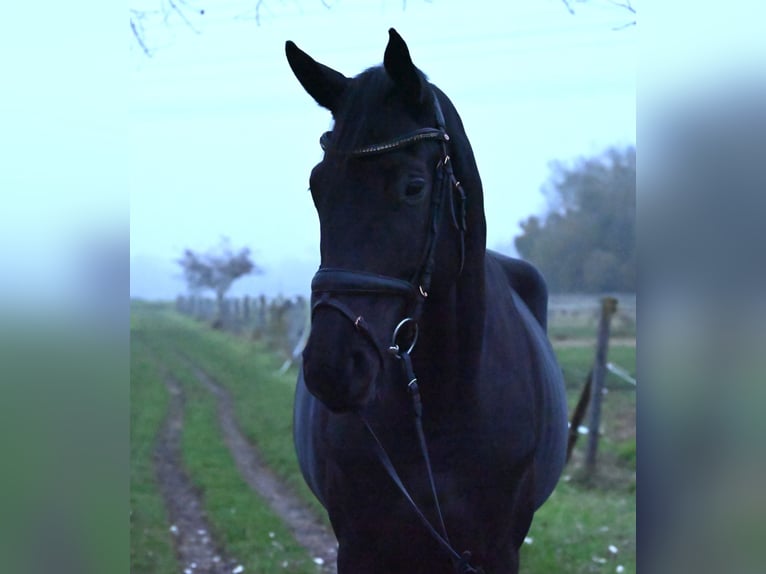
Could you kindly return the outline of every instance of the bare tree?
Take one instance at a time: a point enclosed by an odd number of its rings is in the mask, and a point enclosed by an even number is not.
[[[156,8],[150,9],[129,8],[129,22],[131,34],[139,47],[146,56],[152,56],[155,50],[149,41],[150,29],[154,26],[170,26],[177,22],[195,33],[200,33],[203,20],[206,15],[207,0],[157,0]],[[236,13],[238,2],[231,3],[225,8],[230,12],[234,10],[235,18],[239,20],[251,20],[260,26],[264,12],[270,12],[268,0],[252,0],[247,8],[240,13]],[[331,9],[336,0],[318,0],[327,10]],[[223,3],[219,1],[215,8],[221,8]],[[294,0],[295,4],[299,6],[299,0]]]
[[[632,4],[631,0],[601,0],[601,3],[613,6],[613,7],[627,11],[633,19],[613,29],[618,30],[636,25],[636,10]],[[574,4],[595,4],[595,0],[562,0],[562,2],[571,15],[575,15]]]
[[[170,26],[175,22],[179,22],[188,29],[196,33],[200,32],[199,22],[201,18],[205,16],[204,0],[158,0],[156,9],[129,9],[129,23],[132,36],[145,55],[152,56],[154,49],[150,46],[148,30],[153,26]],[[259,0],[259,4],[264,0]]]
[[[231,286],[237,279],[250,274],[261,274],[262,270],[253,263],[250,254],[250,249],[246,247],[235,251],[232,247],[228,238],[222,238],[218,246],[203,254],[199,254],[189,249],[185,250],[183,256],[176,261],[181,267],[186,281],[190,291],[195,292],[208,289],[216,294],[217,314],[215,324],[221,324],[225,318],[224,301],[225,295]]]
[[[195,33],[200,33],[202,23],[206,13],[207,0],[157,0],[157,8],[149,9],[129,8],[129,20],[130,32],[138,46],[145,55],[151,57],[155,50],[150,39],[152,26],[170,26],[176,21]],[[636,25],[636,11],[631,0],[560,0],[571,15],[576,15],[575,6],[605,4],[624,11],[630,15],[631,19],[613,29],[618,30]],[[252,20],[259,26],[265,13],[271,13],[268,0],[252,0],[245,11],[234,17],[239,20]],[[328,10],[334,6],[337,0],[317,0]],[[406,9],[408,0],[402,0],[402,10]],[[296,6],[300,7],[300,0],[293,0]],[[422,0],[430,4],[438,0]],[[220,1],[215,7],[221,7]]]

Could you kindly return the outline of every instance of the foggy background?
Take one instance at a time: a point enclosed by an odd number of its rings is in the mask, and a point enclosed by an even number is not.
[[[605,2],[579,7],[575,18],[561,2],[467,2],[460,0],[349,3],[307,0],[299,2],[264,2],[256,22],[252,3],[236,2],[205,6],[204,16],[187,9],[189,24],[170,10],[167,26],[159,12],[142,12],[135,19],[146,27],[130,52],[129,103],[131,297],[170,299],[186,290],[174,261],[186,247],[204,251],[225,235],[236,245],[248,245],[265,274],[236,282],[230,294],[305,295],[318,264],[318,221],[307,190],[309,170],[323,157],[317,139],[330,125],[330,112],[319,108],[294,77],[284,55],[284,41],[290,38],[317,60],[351,77],[382,61],[389,26],[395,26],[408,43],[414,62],[454,100],[472,143],[484,184],[489,246],[512,254],[519,221],[545,206],[540,189],[549,175],[548,162],[599,153],[608,146],[635,144],[635,79],[637,35],[634,25],[615,31],[631,21],[632,13]]]

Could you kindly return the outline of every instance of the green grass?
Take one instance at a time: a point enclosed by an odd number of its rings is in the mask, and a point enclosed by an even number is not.
[[[203,324],[170,311],[160,311],[153,318],[157,334],[191,358],[219,383],[229,390],[235,405],[237,421],[243,433],[257,447],[267,465],[322,517],[326,519],[324,510],[303,481],[294,452],[292,433],[292,408],[296,373],[294,369],[283,375],[275,374],[280,366],[279,361],[260,344],[241,337],[208,328]]]
[[[142,339],[134,336],[131,340],[131,433],[130,500],[131,572],[135,574],[145,574],[180,571],[173,548],[166,511],[156,483],[152,458],[156,437],[168,407],[168,395],[146,345]]]
[[[549,499],[536,514],[528,536],[532,543],[522,545],[521,558],[521,574],[561,573],[572,574],[599,573],[614,573],[618,565],[623,565],[625,574],[636,573],[635,522],[635,494],[611,492],[585,488],[569,482],[562,481]],[[609,549],[610,544],[618,550],[614,555]]]
[[[554,344],[554,350],[564,373],[565,382],[568,388],[581,388],[593,364],[595,355],[595,346],[558,346]],[[627,345],[611,345],[608,350],[607,361],[615,364],[625,369],[635,378],[636,370],[636,347]],[[624,381],[614,374],[607,371],[605,378],[605,386],[610,389],[635,389],[632,385]]]
[[[280,569],[298,573],[315,573],[316,568],[305,550],[298,545],[285,525],[249,487],[240,474],[220,434],[214,397],[203,388],[186,366],[173,357],[165,356],[164,360],[183,385],[186,399],[182,447],[185,465],[193,481],[203,495],[207,517],[217,538],[223,541],[229,553],[249,572],[271,573]]]
[[[124,542],[128,535],[127,461],[128,445],[128,356],[119,347],[120,339],[114,332],[60,309],[35,308],[22,306],[20,311],[4,309],[0,324],[0,448],[2,455],[0,485],[0,572],[50,571],[50,565],[68,561],[84,573],[125,571],[130,554]]]
[[[587,573],[613,573],[620,564],[626,574],[636,572],[635,528],[636,450],[635,421],[636,395],[634,386],[607,372],[605,379],[606,392],[602,401],[602,433],[599,443],[597,470],[594,476],[585,478],[583,461],[588,436],[580,436],[571,461],[565,469],[565,476],[550,499],[537,513],[530,532],[532,543],[524,545],[522,551],[522,572],[528,574],[548,572]],[[595,345],[579,346],[553,346],[564,374],[570,414],[577,401],[595,357]],[[636,346],[614,344],[609,347],[607,360],[624,368],[635,377],[636,369]],[[609,551],[610,544],[618,550],[616,554]],[[588,426],[590,412],[583,423]]]
[[[206,328],[194,323],[184,324],[184,320],[165,307],[138,305],[132,307],[131,336],[138,367],[132,374],[132,386],[137,387],[133,409],[134,416],[161,420],[167,407],[167,394],[159,374],[160,366],[182,384],[186,400],[182,444],[184,465],[191,479],[200,492],[206,516],[211,526],[212,533],[247,572],[264,573],[279,571],[314,573],[318,569],[305,550],[298,545],[287,528],[260,497],[252,491],[241,476],[221,436],[217,418],[215,399],[199,382],[178,352],[186,353],[207,370],[208,366],[202,357],[222,355],[224,362],[230,359],[225,346],[205,346]],[[158,538],[166,539],[168,528],[152,477],[137,470],[132,477],[137,497],[135,501],[141,508],[137,515],[141,523],[140,531],[131,544],[136,572],[172,572],[178,568],[149,567],[141,571],[149,558],[157,555]],[[156,365],[149,378],[141,367],[140,357],[155,357]],[[137,444],[132,453],[136,459],[141,460],[143,448]],[[144,424],[146,434],[156,434],[157,427]],[[283,409],[282,414],[291,422],[290,411]],[[202,337],[199,349],[192,344],[198,337]],[[284,456],[294,457],[290,443],[289,456],[286,446]],[[210,373],[221,382],[218,372],[210,369]],[[290,390],[281,384],[282,393]],[[221,333],[212,332],[214,340]],[[152,414],[159,410],[159,417]]]
[[[581,480],[581,460],[586,441],[581,437],[572,462],[564,471],[571,479],[561,482],[551,498],[536,515],[530,534],[533,544],[525,544],[522,553],[522,572],[526,574],[612,572],[621,564],[627,574],[635,571],[635,389],[609,374],[603,406],[604,435],[601,442],[597,477],[588,484]],[[230,391],[236,404],[238,423],[250,440],[257,444],[267,463],[306,500],[322,511],[301,478],[292,444],[292,407],[295,370],[283,376],[275,375],[280,363],[264,347],[248,339],[212,330],[205,325],[177,314],[167,307],[134,306],[134,327],[151,338],[152,348],[164,357],[167,349],[178,347]],[[169,356],[163,359],[184,384],[189,399],[184,442],[185,456],[196,482],[206,493],[206,505],[217,528],[237,551],[236,557],[245,560],[249,555],[248,546],[238,547],[235,540],[251,540],[259,545],[265,527],[257,527],[262,519],[236,522],[236,515],[254,515],[258,510],[238,498],[245,489],[217,433],[211,399],[190,376],[185,366]],[[567,381],[570,406],[576,400],[593,359],[593,348],[568,347],[556,349]],[[635,374],[635,347],[613,346],[608,358]],[[221,492],[221,499],[210,499],[212,491]],[[609,544],[618,549],[616,556],[609,551]],[[278,532],[277,526],[268,526],[269,531]]]
[[[602,401],[602,435],[599,442],[597,474],[585,479],[583,464],[587,436],[580,436],[571,461],[565,469],[564,477],[550,498],[536,514],[529,536],[531,543],[522,546],[521,562],[523,574],[564,572],[568,574],[593,573],[613,573],[620,564],[627,574],[636,572],[635,518],[636,486],[635,387],[607,371],[604,382],[607,392]],[[595,312],[592,317],[574,316],[557,318],[551,322],[549,333],[565,379],[569,412],[574,408],[594,360],[597,317]],[[609,347],[607,360],[625,369],[635,378],[636,372],[636,346],[613,343]],[[627,317],[617,317],[612,323],[611,335],[612,339],[635,337],[635,322]],[[557,341],[595,341],[591,344],[574,346],[556,345]],[[617,549],[617,554],[610,552],[610,545]],[[588,425],[589,412],[583,424]]]
[[[602,434],[599,444],[599,455],[604,471],[599,479],[602,486],[609,487],[612,482],[618,487],[635,488],[635,460],[636,445],[635,428],[636,394],[634,386],[607,372],[605,379],[605,386],[607,394],[603,396],[601,422]],[[595,351],[592,347],[554,347],[560,364],[564,373],[569,411],[571,413],[579,398],[588,373],[593,363]],[[615,345],[609,348],[608,360],[619,365],[635,376],[636,366],[636,346]],[[587,437],[582,435],[578,441],[571,465],[577,467],[583,455]],[[583,425],[588,426],[590,413],[587,413]],[[579,473],[575,471],[574,476],[579,477]]]
[[[595,297],[591,300],[586,297],[586,306],[580,309],[571,309],[567,312],[557,307],[554,302],[549,302],[548,333],[552,341],[572,339],[595,339],[599,321],[600,307]],[[611,338],[636,338],[636,324],[635,309],[618,309],[617,313],[611,318],[610,327]]]

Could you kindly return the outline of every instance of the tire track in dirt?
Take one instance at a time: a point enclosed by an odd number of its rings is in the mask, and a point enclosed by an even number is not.
[[[170,521],[176,551],[183,574],[228,574],[236,569],[237,563],[228,556],[224,548],[212,538],[210,527],[206,519],[200,494],[194,486],[183,468],[181,446],[181,441],[185,400],[181,386],[171,375],[165,374],[164,381],[170,396],[169,410],[160,431],[154,453],[154,462],[156,475],[160,491],[163,497]]]
[[[267,502],[274,513],[278,515],[288,527],[299,544],[306,548],[316,563],[321,565],[321,572],[328,574],[336,574],[337,544],[334,535],[329,528],[322,523],[313,510],[295,495],[264,463],[257,450],[243,434],[237,425],[234,408],[234,403],[228,391],[187,356],[183,356],[198,380],[218,400],[218,417],[224,440],[230,451],[241,474],[249,486]]]

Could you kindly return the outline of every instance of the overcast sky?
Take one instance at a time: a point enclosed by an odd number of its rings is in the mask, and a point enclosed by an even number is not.
[[[317,137],[330,126],[330,113],[318,107],[294,78],[284,56],[284,41],[290,38],[316,59],[351,77],[382,60],[390,26],[394,26],[406,40],[415,63],[451,97],[461,115],[474,148],[484,185],[489,247],[508,247],[518,232],[518,222],[545,207],[539,190],[548,175],[548,162],[597,153],[610,145],[635,144],[636,28],[613,29],[631,20],[629,13],[606,2],[581,7],[573,17],[559,0],[527,2],[445,0],[397,2],[332,2],[329,10],[318,0],[264,3],[259,25],[252,19],[252,3],[228,3],[222,13],[207,5],[204,15],[189,14],[196,33],[171,14],[168,26],[149,14],[144,21],[148,58],[136,44],[131,52],[130,103],[130,248],[134,274],[132,294],[150,296],[147,276],[158,273],[159,260],[171,261],[186,247],[203,251],[225,234],[236,245],[249,245],[270,276],[291,273],[282,267],[313,269],[318,263],[318,224],[307,189],[309,171],[322,158]],[[292,278],[281,281],[282,289],[293,290]],[[258,279],[271,287],[277,277]]]
[[[395,26],[407,40],[416,63],[450,95],[464,119],[485,185],[490,247],[508,245],[518,230],[518,221],[544,208],[540,192],[550,160],[566,161],[636,140],[636,68],[639,72],[640,127],[647,132],[668,122],[654,122],[651,108],[687,109],[714,87],[730,85],[737,69],[763,75],[766,38],[762,31],[766,8],[760,0],[702,3],[696,0],[656,3],[633,2],[639,14],[639,28],[612,29],[625,23],[627,14],[608,0],[573,2],[577,15],[570,15],[560,0],[509,1],[408,0],[404,11],[401,0],[333,1],[330,11],[318,0],[266,0],[259,27],[248,13],[254,2],[187,0],[207,11],[194,19],[195,33],[175,17],[149,13],[144,23],[151,58],[143,54],[130,33],[124,6],[99,0],[79,0],[73,3],[8,3],[0,20],[0,57],[3,71],[0,103],[0,294],[62,296],[82,293],[82,268],[92,264],[91,252],[110,245],[127,246],[130,229],[131,292],[137,295],[171,297],[181,289],[172,260],[186,247],[205,249],[224,235],[253,248],[268,274],[253,281],[251,289],[306,289],[317,260],[317,224],[306,189],[310,167],[321,158],[317,138],[329,126],[329,114],[317,107],[290,73],[283,54],[284,41],[290,38],[318,59],[351,76],[381,61],[389,26]],[[168,3],[157,0],[131,0],[129,8],[153,10]],[[639,173],[647,161],[640,150]],[[640,31],[640,61],[635,64]]]

